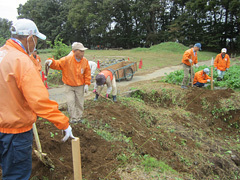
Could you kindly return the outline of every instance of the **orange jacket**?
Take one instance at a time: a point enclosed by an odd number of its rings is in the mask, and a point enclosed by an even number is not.
[[[66,84],[70,86],[80,86],[86,84],[86,85],[90,85],[91,75],[91,70],[87,59],[83,57],[80,62],[77,62],[73,52],[73,54],[68,55],[58,60],[50,59],[53,60],[53,61],[50,67],[53,69],[60,70],[62,70],[62,81]]]
[[[32,129],[32,124],[36,121],[36,117],[39,116],[47,119],[55,125],[59,129],[66,129],[69,125],[69,119],[62,113],[58,109],[58,104],[54,101],[49,100],[49,94],[41,79],[39,73],[34,66],[30,59],[28,54],[23,50],[21,46],[16,43],[11,39],[9,39],[4,46],[0,48],[0,97],[0,132],[5,133],[9,133],[13,134],[22,133],[28,131]]]
[[[39,72],[41,72],[42,69],[41,60],[40,58],[37,54],[35,59],[32,53],[30,57],[32,61],[36,67]]]
[[[230,59],[228,54],[225,54],[225,56],[223,59],[221,53],[217,55],[214,62],[214,67],[215,67],[220,70],[223,71],[227,70],[225,69],[228,68],[230,67]]]
[[[113,76],[113,75],[111,71],[107,70],[104,70],[102,71],[98,74],[103,74],[105,76],[106,80],[109,75],[112,82]]]
[[[183,53],[182,63],[186,64],[187,66],[191,66],[190,61],[189,63],[189,59],[192,59],[193,63],[192,61],[192,65],[195,64],[199,63],[198,62],[197,53],[197,51],[194,56],[193,48],[190,49],[186,50],[184,54]]]
[[[207,83],[207,79],[211,79],[211,77],[209,77],[205,72],[204,74],[203,70],[196,72],[194,78],[193,84],[198,83],[196,82],[203,83]]]

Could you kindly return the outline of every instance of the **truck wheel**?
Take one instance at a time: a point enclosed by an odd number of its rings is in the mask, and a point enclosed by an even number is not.
[[[133,72],[132,68],[128,67],[130,68],[124,69],[125,79],[128,81],[132,80],[133,76]]]

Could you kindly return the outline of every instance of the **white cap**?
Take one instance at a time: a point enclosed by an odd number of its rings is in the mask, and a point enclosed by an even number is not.
[[[88,49],[89,48],[85,48],[82,43],[78,42],[74,42],[72,45],[72,50],[74,51],[75,50],[79,50],[84,51]]]
[[[25,36],[34,35],[43,40],[47,39],[46,38],[46,36],[44,34],[40,33],[35,23],[32,21],[28,19],[17,19],[19,20],[15,21],[10,30],[11,32],[11,34],[21,35]]]
[[[203,71],[208,75],[210,71],[208,68],[205,68]]]
[[[224,48],[220,51],[223,53],[227,53],[227,49],[225,48]]]

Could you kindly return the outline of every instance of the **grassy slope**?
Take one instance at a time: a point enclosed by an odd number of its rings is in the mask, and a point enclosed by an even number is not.
[[[167,43],[163,43],[156,45],[155,45],[150,48],[139,48],[128,50],[87,50],[85,53],[85,57],[89,60],[95,60],[99,59],[103,61],[109,59],[120,59],[124,58],[126,59],[130,58],[131,61],[135,61],[139,62],[142,58],[143,62],[143,68],[138,72],[143,73],[156,70],[163,67],[177,65],[181,63],[182,56],[184,52],[189,48],[181,44],[172,42],[165,42]],[[199,61],[203,61],[210,60],[211,58],[216,56],[216,53],[208,52],[204,51],[200,51],[198,54]],[[48,57],[52,57],[52,56],[49,52],[47,53],[48,54],[39,52],[40,58],[41,56],[42,61],[45,61]]]

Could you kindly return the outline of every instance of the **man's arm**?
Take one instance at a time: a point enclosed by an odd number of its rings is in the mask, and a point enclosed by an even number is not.
[[[21,90],[26,100],[33,111],[35,113],[39,116],[43,118],[47,119],[51,122],[59,129],[60,129],[64,130],[68,128],[69,124],[69,119],[63,113],[58,110],[58,105],[55,101],[51,101],[49,98],[49,94],[36,70],[34,69],[28,68],[28,69],[24,74],[19,85],[19,87]]]

